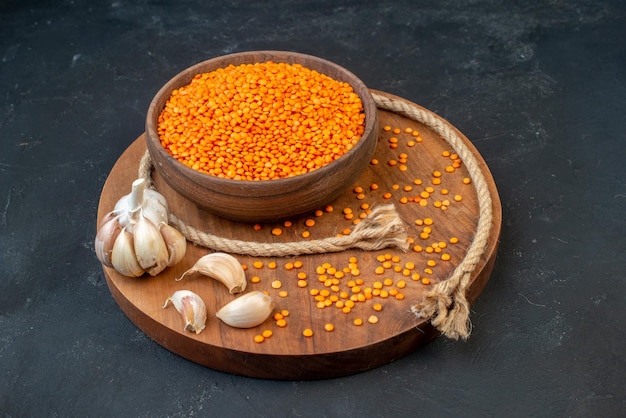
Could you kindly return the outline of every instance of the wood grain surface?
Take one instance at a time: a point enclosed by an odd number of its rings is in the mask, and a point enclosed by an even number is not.
[[[379,162],[369,166],[354,184],[363,188],[363,197],[349,190],[331,203],[333,211],[293,218],[290,228],[278,223],[263,224],[260,231],[255,230],[252,224],[236,222],[212,215],[174,192],[158,174],[154,174],[155,187],[167,198],[172,212],[189,224],[203,231],[229,238],[258,242],[286,242],[302,240],[302,231],[310,231],[310,239],[319,239],[337,234],[353,225],[353,220],[345,219],[342,210],[349,207],[358,218],[363,202],[371,206],[393,203],[405,224],[409,235],[415,242],[407,252],[396,249],[369,252],[350,250],[339,253],[280,258],[237,257],[247,268],[248,290],[266,290],[276,302],[276,312],[288,309],[287,326],[280,329],[272,318],[254,329],[234,329],[215,318],[215,312],[234,298],[223,285],[212,279],[198,275],[175,281],[200,257],[211,250],[189,244],[185,260],[155,277],[127,278],[108,268],[104,270],[111,293],[123,311],[134,324],[159,344],[178,355],[205,366],[226,372],[260,378],[299,380],[327,378],[347,375],[377,367],[403,357],[437,337],[438,333],[426,320],[417,318],[409,309],[434,285],[447,278],[462,259],[473,237],[477,222],[478,208],[476,193],[472,185],[462,183],[468,174],[463,165],[449,174],[445,169],[453,161],[442,153],[452,150],[448,144],[425,126],[400,115],[381,110],[378,145],[374,157]],[[393,295],[395,289],[404,295],[404,299],[375,296],[363,302],[356,302],[349,314],[334,306],[319,308],[309,291],[327,289],[319,280],[315,268],[327,262],[339,271],[348,266],[350,257],[356,257],[360,275],[355,277],[348,273],[339,282],[340,290],[350,293],[349,281],[363,279],[362,290],[389,277],[394,284],[382,287]],[[113,168],[103,188],[98,210],[98,221],[111,210],[118,199],[130,191],[130,185],[137,176],[138,162],[146,150],[145,135],[141,135],[123,154]],[[471,302],[478,297],[488,280],[495,260],[501,223],[501,208],[495,183],[485,163],[468,139],[459,133],[478,160],[489,185],[492,199],[493,223],[488,247],[472,276],[468,297]],[[209,309],[206,329],[199,334],[184,331],[182,319],[173,307],[161,308],[173,291],[187,289],[200,294]],[[401,203],[400,198],[418,196],[428,185],[434,188],[424,207],[415,202]],[[374,272],[382,264],[376,257],[386,254],[396,258],[382,275]],[[424,226],[415,223],[426,218],[433,219],[428,239],[419,238]],[[270,329],[274,334],[262,343],[254,343],[254,336]],[[401,152],[407,155],[406,170],[399,169],[401,164],[389,165],[390,160],[399,161]],[[426,248],[445,241],[446,247],[440,252],[427,253]],[[301,289],[297,284],[299,271],[306,274],[307,286]],[[433,171],[441,172],[441,184],[432,185]],[[437,208],[436,201],[450,200],[447,211]],[[303,267],[287,270],[286,263],[301,261]],[[429,285],[413,278],[414,272],[431,280]],[[306,327],[312,329],[315,335],[307,338],[301,334]],[[385,126],[402,129],[400,134],[383,131]],[[420,140],[405,131],[405,127],[418,131]],[[275,226],[283,229],[282,235],[276,236],[270,232]],[[270,284],[279,279],[283,287],[275,290]],[[325,331],[323,326],[328,323],[334,324],[334,332]],[[378,316],[378,323],[370,324],[367,319],[372,315]],[[392,137],[399,139],[397,148],[390,147]],[[312,218],[316,224],[309,228],[303,222]],[[255,260],[264,263],[260,270],[252,266]],[[253,275],[261,279],[257,285],[249,282]],[[372,308],[375,302],[383,306],[379,313]],[[359,327],[352,323],[357,317],[364,321]],[[451,255],[449,262],[441,259],[443,253]],[[422,252],[413,251],[413,245],[422,246]],[[458,237],[459,243],[451,244],[450,237]],[[279,297],[279,291],[287,291],[287,297]],[[382,197],[387,191],[393,195],[388,199]],[[406,263],[412,263],[415,267],[408,271]],[[268,266],[271,261],[278,265],[273,269]],[[377,190],[371,190],[371,184],[379,185]],[[454,200],[455,195],[463,196],[461,201]],[[415,184],[414,179],[421,179],[422,185]],[[407,285],[400,289],[402,279]]]

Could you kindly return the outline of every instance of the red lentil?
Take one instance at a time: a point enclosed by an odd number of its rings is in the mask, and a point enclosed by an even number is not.
[[[348,83],[341,82],[297,64],[266,62],[225,67],[211,72],[196,75],[190,84],[173,91],[158,119],[158,133],[162,146],[182,163],[198,171],[221,177],[242,180],[264,180],[294,176],[320,168],[343,155],[357,143],[363,133],[365,117],[361,100]]]

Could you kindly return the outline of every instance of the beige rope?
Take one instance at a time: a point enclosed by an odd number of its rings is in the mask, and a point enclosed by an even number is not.
[[[425,296],[423,300],[412,306],[412,311],[417,317],[430,319],[432,325],[449,338],[468,338],[471,331],[471,323],[469,319],[469,304],[466,297],[472,274],[486,249],[492,225],[492,201],[486,180],[474,155],[453,128],[435,115],[411,104],[372,92],[373,96],[378,108],[401,114],[411,119],[424,124],[439,134],[459,156],[468,170],[471,179],[477,193],[479,208],[479,217],[473,240],[468,249],[467,254],[448,279],[437,284]],[[392,204],[378,207],[363,221],[355,226],[350,235],[310,241],[285,243],[260,243],[227,239],[203,232],[189,226],[174,215],[170,214],[171,221],[189,241],[215,250],[257,256],[275,256],[322,253],[342,251],[351,248],[360,248],[366,250],[375,250],[393,246],[406,250],[408,246],[406,232]],[[151,185],[152,162],[147,151],[140,162],[139,177],[145,177]]]
[[[345,235],[317,240],[291,242],[287,243],[274,243],[252,242],[226,239],[202,232],[188,226],[175,216],[170,216],[171,221],[188,240],[206,247],[220,250],[224,252],[266,257],[338,252],[353,248],[372,251],[394,246],[406,251],[408,247],[406,230],[393,205],[385,205],[374,208],[369,216],[355,226],[349,235]]]
[[[407,233],[403,223],[394,206],[390,204],[373,208],[372,212],[352,229],[351,234],[334,237],[328,237],[320,240],[298,241],[283,243],[273,243],[253,242],[226,238],[204,232],[188,225],[174,214],[170,213],[169,220],[190,242],[217,251],[263,257],[288,256],[337,252],[355,248],[367,251],[372,251],[390,247],[396,247],[404,251],[408,249]],[[147,150],[141,159],[138,174],[139,178],[146,178],[148,185],[152,186],[151,172],[153,165]]]

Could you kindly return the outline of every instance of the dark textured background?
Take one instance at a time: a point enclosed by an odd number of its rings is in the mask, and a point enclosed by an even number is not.
[[[0,0],[0,410],[4,416],[360,416],[620,416],[626,409],[625,344],[626,191],[626,7],[622,1],[534,1],[478,0],[465,2],[371,1],[46,1]],[[210,370],[184,360],[155,344],[126,318],[112,299],[93,249],[97,205],[103,183],[118,157],[143,130],[145,112],[154,93],[174,74],[196,62],[227,53],[256,49],[285,49],[316,55],[346,66],[372,88],[396,94],[424,106],[449,120],[473,141],[493,171],[503,205],[503,226],[499,256],[490,282],[472,309],[473,334],[467,342],[440,339],[393,364],[346,378],[307,382],[278,382],[239,377]]]

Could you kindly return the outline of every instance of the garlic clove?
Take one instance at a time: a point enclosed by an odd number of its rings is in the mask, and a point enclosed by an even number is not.
[[[194,266],[185,272],[178,280],[180,280],[188,274],[192,274],[197,272],[215,279],[224,284],[229,290],[230,294],[241,293],[246,289],[247,283],[244,270],[242,266],[236,258],[229,254],[225,253],[212,253],[204,256],[197,260]]]
[[[111,264],[116,271],[125,276],[132,277],[138,277],[142,275],[144,271],[136,259],[133,241],[134,243],[133,235],[124,228],[119,234],[115,241],[111,254]]]
[[[188,290],[180,290],[175,292],[172,296],[167,299],[163,307],[166,308],[170,301],[181,315],[185,321],[185,330],[194,332],[198,335],[205,327],[207,316],[207,309],[203,300],[196,294]]]
[[[167,202],[164,196],[152,189],[144,189],[144,199],[142,205],[142,211],[144,216],[154,223],[154,225],[159,225],[161,222],[168,223],[168,215],[169,211]]]
[[[94,244],[96,256],[101,263],[108,267],[113,267],[111,260],[111,255],[115,241],[122,229],[120,223],[119,225],[118,216],[113,212],[109,212],[103,219],[97,232]]]
[[[162,236],[156,226],[149,220],[140,214],[134,228],[133,236],[134,240],[134,249],[136,258],[140,266],[153,277],[158,274],[166,268],[169,257],[167,246]]]
[[[187,244],[186,239],[177,229],[161,221],[158,228],[161,235],[166,245],[168,251],[169,257],[167,262],[167,266],[172,266],[180,262],[185,257]]]
[[[216,313],[216,316],[225,323],[230,326],[238,328],[251,328],[262,324],[271,315],[274,308],[274,303],[269,295],[258,291],[253,291],[237,298],[227,304]]]

